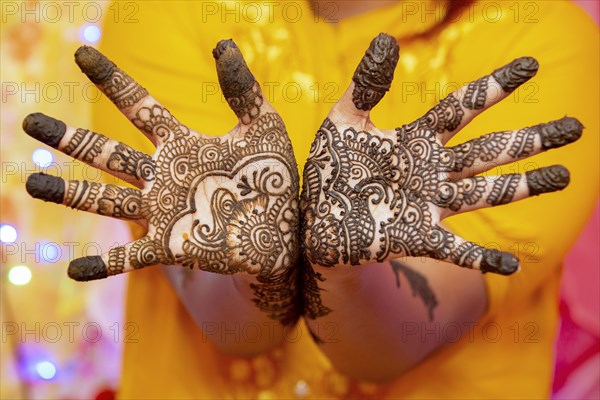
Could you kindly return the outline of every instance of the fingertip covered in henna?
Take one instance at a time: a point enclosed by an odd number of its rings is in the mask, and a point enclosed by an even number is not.
[[[61,121],[45,115],[42,113],[31,113],[23,121],[22,126],[23,130],[30,136],[54,148],[57,148],[66,131],[66,125]]]
[[[545,193],[557,191],[561,190],[567,187],[570,182],[570,173],[568,169],[562,165],[553,165],[526,172],[526,178],[530,196],[536,196]]]
[[[575,118],[567,116],[561,119],[541,126],[541,132],[540,134],[542,142],[542,148],[545,150],[561,147],[567,144],[574,142],[579,139],[582,135],[584,127],[582,123]]]
[[[93,83],[98,84],[103,82],[111,76],[116,67],[114,63],[112,62],[101,53],[93,47],[84,45],[84,46],[79,47],[75,53],[75,61],[82,71]]]
[[[245,124],[247,124],[256,119],[260,113],[260,108],[263,103],[263,98],[260,87],[255,78],[249,69],[239,49],[233,40],[220,40],[213,51],[220,86],[226,100],[238,118]]]
[[[539,68],[539,63],[534,57],[522,57],[516,59],[504,66],[495,70],[492,75],[505,92],[512,93],[517,88],[535,76]]]
[[[86,281],[102,279],[108,277],[108,272],[104,262],[100,256],[87,256],[71,261],[68,268],[68,276],[72,279],[78,281]]]
[[[225,51],[225,50],[229,48],[238,49],[238,48],[233,39],[224,39],[219,41],[213,50],[212,53],[215,60],[218,60]]]
[[[358,109],[366,111],[371,110],[383,97],[390,88],[394,76],[394,72],[399,59],[399,46],[395,38],[385,33],[380,33],[377,37],[372,40],[369,47],[366,51],[354,74],[352,79],[355,85],[352,95],[354,105]]]
[[[48,202],[48,201],[60,204],[63,202],[65,190],[65,183],[63,179],[42,173],[34,173],[28,177],[26,184],[26,191],[33,197]]]
[[[480,266],[480,270],[483,272],[490,272],[503,275],[508,275],[512,274],[520,269],[519,263],[519,259],[512,254],[495,250],[485,250]]]
[[[255,79],[248,67],[239,49],[233,40],[230,39],[226,40],[220,40],[213,51],[213,56],[216,61],[216,66],[220,85],[224,95],[227,98],[239,96],[251,88],[255,84]]]

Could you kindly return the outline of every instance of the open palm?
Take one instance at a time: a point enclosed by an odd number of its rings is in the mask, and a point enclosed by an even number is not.
[[[498,165],[512,162],[572,142],[580,137],[583,127],[576,119],[568,118],[519,130],[492,133],[454,147],[444,147],[445,143],[479,113],[501,100],[536,73],[538,68],[536,60],[528,57],[520,58],[469,84],[448,96],[418,120],[394,130],[378,130],[369,119],[370,110],[378,103],[390,87],[399,55],[399,48],[394,38],[382,34],[374,39],[354,74],[353,83],[333,109],[318,131],[305,167],[301,204],[304,220],[302,231],[306,256],[312,264],[329,267],[380,262],[404,256],[425,256],[488,272],[511,274],[519,268],[518,259],[511,254],[484,248],[455,235],[439,225],[441,220],[452,215],[484,207],[504,204],[534,195],[562,189],[569,183],[569,172],[562,166],[543,167],[526,173],[495,176],[476,176]]]
[[[76,158],[132,183],[140,189],[82,181],[69,181],[43,174],[34,174],[27,180],[27,189],[33,196],[79,209],[123,219],[134,220],[147,228],[147,234],[134,242],[111,249],[107,254],[76,259],[69,265],[69,276],[77,280],[97,279],[161,263],[174,264],[225,274],[244,272],[257,276],[259,284],[254,287],[260,302],[267,303],[274,298],[285,298],[281,291],[293,292],[289,278],[297,257],[298,177],[295,158],[283,121],[262,95],[260,87],[248,69],[237,46],[231,41],[221,41],[213,52],[222,89],[227,101],[238,117],[239,125],[222,137],[210,137],[194,131],[179,122],[142,87],[95,49],[83,46],[76,52],[76,61],[85,73],[156,146],[157,150],[152,157],[107,137],[87,130],[68,127],[62,122],[40,114],[32,114],[24,120],[24,129],[28,134]]]

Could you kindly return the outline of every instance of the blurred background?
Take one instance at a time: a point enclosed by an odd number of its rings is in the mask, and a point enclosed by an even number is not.
[[[70,55],[82,44],[96,45],[102,38],[102,19],[129,12],[126,2],[116,3],[101,1],[1,1],[0,51],[1,60],[0,161],[1,166],[0,217],[1,264],[0,287],[1,317],[0,398],[83,398],[112,399],[119,386],[120,359],[124,342],[135,342],[137,331],[134,323],[124,320],[124,302],[127,275],[123,275],[107,280],[83,284],[69,280],[65,272],[70,259],[99,254],[130,239],[128,226],[123,223],[31,199],[25,190],[25,179],[31,173],[41,171],[71,179],[82,179],[98,182],[104,178],[99,171],[51,150],[23,133],[20,122],[30,112],[42,112],[49,115],[68,114],[70,126],[88,127],[90,106],[100,98],[100,92],[82,75]],[[553,399],[600,398],[600,278],[599,251],[600,213],[599,206],[582,235],[565,260],[561,299],[561,329],[557,341]],[[596,1],[576,1],[599,23],[600,4]]]

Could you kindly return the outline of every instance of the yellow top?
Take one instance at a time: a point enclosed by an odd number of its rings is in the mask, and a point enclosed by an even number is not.
[[[138,324],[137,343],[125,344],[121,398],[259,398],[355,396],[425,398],[532,398],[547,397],[551,382],[561,260],[591,213],[598,189],[598,76],[598,30],[594,23],[573,3],[553,1],[513,3],[478,2],[435,37],[406,42],[401,39],[431,27],[444,13],[443,5],[426,2],[403,2],[332,24],[315,17],[307,2],[268,2],[260,9],[255,2],[139,2],[136,9],[123,3],[106,19],[101,50],[144,86],[181,121],[203,133],[226,133],[237,121],[220,94],[211,51],[219,39],[234,38],[253,72],[286,124],[301,169],[314,135],[333,103],[345,90],[356,66],[372,38],[383,31],[400,39],[401,54],[391,91],[375,109],[372,118],[379,128],[392,128],[416,119],[448,93],[520,56],[534,56],[542,65],[537,76],[507,99],[479,117],[451,141],[453,145],[489,132],[524,127],[570,115],[579,118],[587,128],[578,143],[497,169],[494,173],[522,172],[536,167],[559,163],[571,170],[572,182],[566,190],[509,205],[465,214],[448,220],[447,225],[459,235],[479,243],[515,253],[522,260],[522,271],[510,277],[486,275],[490,309],[476,327],[441,326],[432,334],[454,338],[460,329],[464,338],[438,352],[395,381],[383,386],[352,381],[335,372],[301,323],[297,337],[271,352],[248,360],[220,354],[193,323],[159,269],[149,267],[130,276],[126,321]],[[152,146],[104,99],[94,108],[94,129],[152,154]],[[335,15],[332,3],[325,3],[322,15]]]

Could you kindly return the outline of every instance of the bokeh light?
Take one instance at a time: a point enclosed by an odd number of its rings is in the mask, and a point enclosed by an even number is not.
[[[4,225],[0,225],[0,241],[4,243],[13,243],[17,238],[17,233],[16,229],[12,226],[8,224],[2,224]]]
[[[31,270],[27,266],[21,265],[12,267],[9,271],[8,276],[9,281],[13,284],[19,286],[25,285],[31,281],[32,275]]]
[[[53,378],[56,374],[56,368],[54,364],[48,361],[40,361],[42,362],[38,362],[35,366],[35,369],[39,376],[44,379],[49,380]]]
[[[84,25],[81,31],[82,41],[93,44],[94,43],[98,42],[101,36],[101,32],[100,28],[96,25],[93,24]]]
[[[54,157],[52,153],[46,149],[40,148],[33,152],[32,157],[33,162],[37,165],[42,168],[46,168],[50,166],[54,161]]]
[[[52,242],[40,242],[37,250],[38,260],[48,263],[54,263],[60,260],[62,253],[60,246],[56,243]]]

